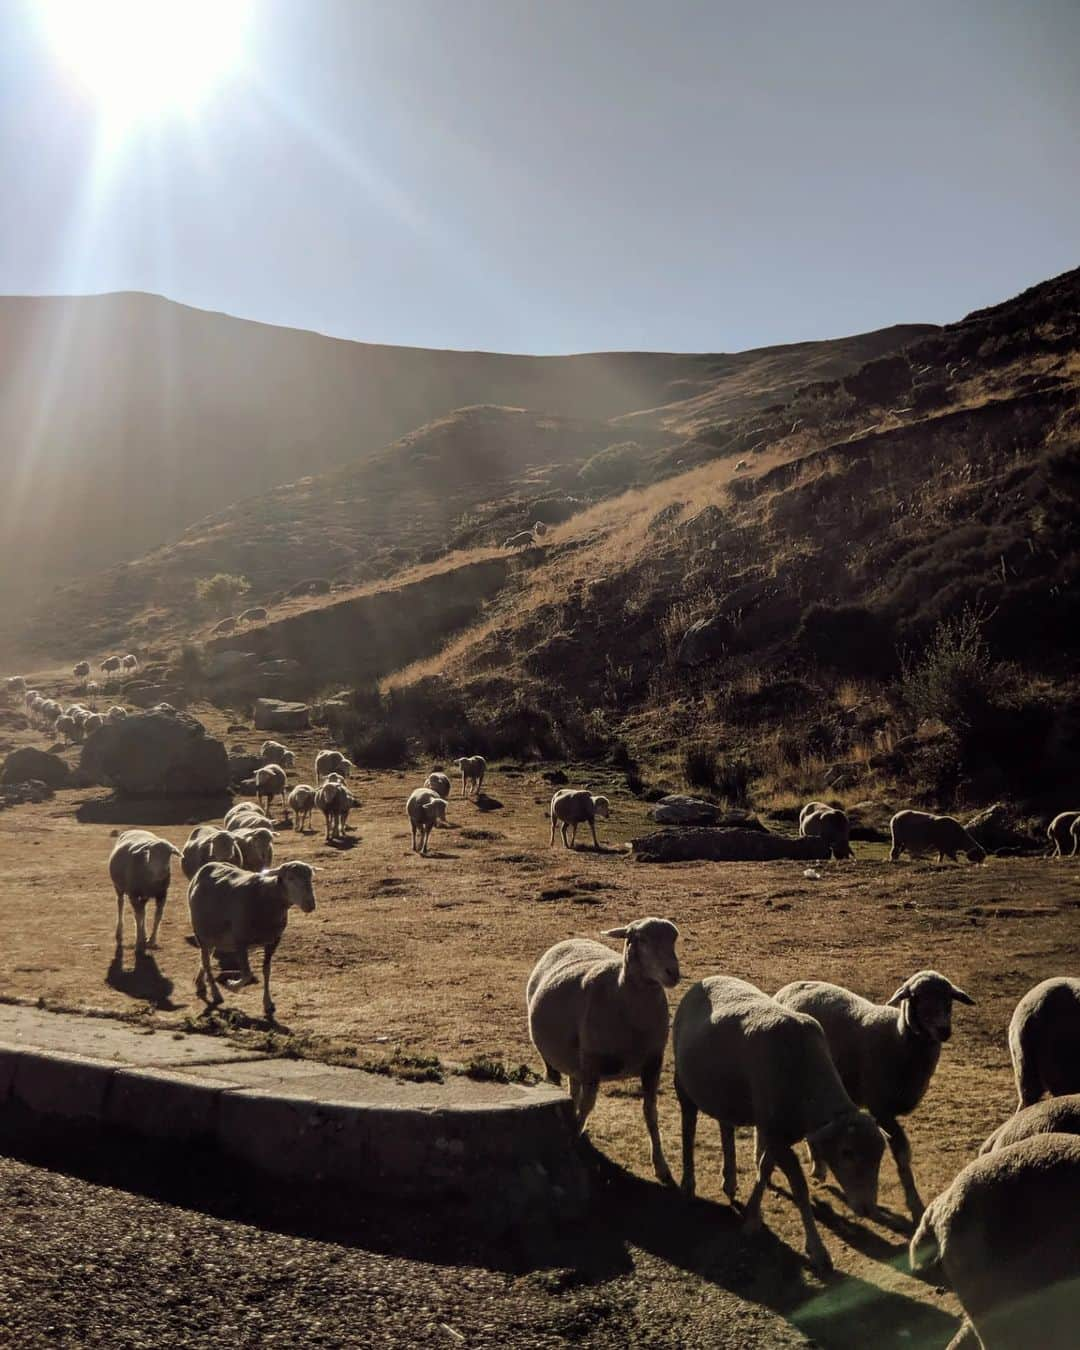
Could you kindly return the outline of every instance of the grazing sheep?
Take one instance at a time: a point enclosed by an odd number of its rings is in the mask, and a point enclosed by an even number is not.
[[[335,774],[346,779],[356,766],[343,754],[336,750],[329,749],[319,752],[315,760],[315,773],[317,781],[322,782],[331,774]]]
[[[138,672],[139,668],[139,662],[137,657],[130,653],[123,656],[121,663],[122,672],[126,674],[133,674]]]
[[[83,719],[82,727],[84,735],[88,735],[102,728],[106,723],[105,717],[99,713],[91,713]]]
[[[222,620],[214,625],[210,630],[210,637],[222,637],[227,633],[235,632],[236,628],[236,620],[232,618]]]
[[[324,816],[327,843],[336,838],[344,838],[346,824],[352,802],[351,796],[342,782],[328,781],[320,786],[315,795],[315,804]]]
[[[264,621],[268,618],[268,612],[266,608],[258,606],[244,610],[240,613],[237,621],[241,623],[252,623]]]
[[[953,862],[957,862],[957,853],[963,851],[972,863],[982,863],[986,857],[986,852],[966,829],[953,817],[912,810],[904,810],[895,814],[890,821],[892,844],[890,859],[896,862],[905,850],[913,854],[918,854],[937,851],[939,863],[947,857]]]
[[[695,984],[682,999],[674,1020],[675,1087],[682,1111],[683,1189],[688,1197],[695,1193],[694,1142],[698,1112],[703,1111],[720,1123],[723,1152],[723,1189],[730,1201],[736,1194],[735,1126],[754,1125],[758,1178],[745,1208],[746,1229],[759,1229],[762,1196],[777,1165],[786,1176],[803,1222],[808,1257],[815,1271],[826,1272],[833,1267],[813,1220],[806,1181],[792,1146],[803,1138],[828,1163],[856,1214],[865,1215],[876,1209],[879,1167],[885,1144],[878,1126],[850,1098],[831,1059],[822,1028],[815,1019],[784,1006],[748,982],[718,975]]]
[[[563,845],[568,848],[575,847],[578,824],[588,823],[591,829],[595,850],[600,851],[595,825],[595,817],[610,818],[610,805],[606,796],[594,796],[585,790],[562,788],[553,795],[549,809],[551,826],[550,831],[549,847],[554,844],[556,823],[559,823]]]
[[[110,724],[114,724],[126,720],[128,714],[126,709],[122,706],[114,705],[108,709],[105,715],[105,721]]]
[[[258,803],[261,809],[265,798],[267,815],[270,813],[274,796],[280,796],[284,804],[288,786],[285,770],[279,765],[271,764],[256,769],[254,776]]]
[[[260,757],[264,764],[275,764],[285,768],[294,767],[295,759],[293,752],[289,750],[281,743],[271,740],[265,740],[260,748]]]
[[[294,815],[296,831],[301,832],[310,827],[311,816],[315,805],[315,789],[307,784],[298,784],[290,792],[286,803]]]
[[[406,807],[412,830],[412,850],[426,855],[430,833],[439,820],[445,822],[447,804],[445,799],[431,788],[422,787],[413,791],[407,800]]]
[[[946,1190],[931,1201],[910,1244],[911,1269],[935,1271],[938,1264],[963,1307],[966,1321],[950,1346],[973,1345],[972,1336],[987,1350],[1070,1350],[1077,1345],[1078,1274],[1080,1267],[1080,1140],[1073,1135],[1049,1134],[1029,1138],[979,1157],[961,1170]]]
[[[820,807],[806,815],[806,808],[800,817],[799,832],[801,837],[819,838],[829,847],[832,857],[836,860],[855,860],[855,855],[850,845],[849,838],[850,825],[846,813],[841,810],[818,804],[813,804]]]
[[[1031,1105],[1047,1094],[1054,1097],[1080,1092],[1080,978],[1052,977],[1033,987],[1018,1002],[1008,1027],[1008,1042],[1019,1102],[1018,1109]]]
[[[805,831],[804,827],[807,820],[816,813],[832,809],[829,804],[821,801],[813,801],[808,803],[801,809],[798,821],[798,829],[799,837],[805,837]]]
[[[105,659],[100,665],[100,669],[109,680],[120,671],[122,663],[121,658],[117,656],[112,656]]]
[[[173,856],[180,856],[180,850],[167,841],[146,830],[132,829],[124,832],[119,836],[109,858],[109,874],[116,891],[118,911],[115,939],[118,949],[123,943],[123,903],[125,894],[129,899],[136,921],[136,954],[155,947],[171,878],[170,861]],[[147,942],[145,927],[145,910],[147,902],[152,899],[156,907],[150,938]]]
[[[474,796],[478,797],[481,791],[487,767],[485,758],[479,755],[456,758],[453,763],[459,768],[461,773],[462,797],[469,795],[470,785]]]
[[[1080,1135],[1080,1092],[1063,1096],[1046,1098],[1018,1111],[988,1137],[979,1150],[981,1156],[1037,1135],[1054,1133]]]
[[[1052,857],[1074,856],[1077,850],[1077,836],[1073,829],[1080,816],[1080,812],[1067,811],[1058,814],[1051,822],[1047,831],[1048,837],[1053,847]]]
[[[536,541],[532,530],[526,530],[518,532],[504,540],[503,545],[504,549],[520,549],[535,546]]]
[[[867,1109],[885,1133],[895,1161],[906,1201],[913,1219],[920,1219],[924,1206],[913,1178],[909,1142],[898,1117],[909,1115],[922,1101],[938,1062],[942,1044],[950,1038],[953,1000],[972,1006],[973,1000],[938,972],[924,969],[906,980],[883,1006],[836,985],[817,981],[796,981],[776,992],[777,1003],[814,1018],[823,1029],[831,1056],[846,1091],[857,1106]],[[811,1148],[812,1176],[823,1181],[826,1171],[821,1156]]]
[[[240,864],[247,870],[259,872],[271,868],[273,864],[273,842],[275,835],[272,829],[265,826],[255,826],[239,825],[232,832],[232,836],[238,845],[241,857]]]
[[[91,668],[89,661],[79,661],[73,668],[73,676],[77,679],[85,679],[89,677]]]
[[[428,775],[424,786],[431,789],[444,799],[450,799],[452,788],[450,778],[444,773],[436,771]]]
[[[240,846],[229,831],[204,823],[193,828],[183,848],[181,855],[181,867],[185,877],[190,881],[204,864],[211,862],[226,862],[240,867],[243,860]]]
[[[317,907],[312,881],[314,868],[301,861],[289,861],[267,872],[253,873],[225,863],[209,863],[202,867],[189,885],[188,897],[191,923],[202,956],[194,987],[198,996],[206,1000],[208,984],[213,1005],[223,1001],[209,961],[215,947],[237,952],[241,963],[239,988],[256,982],[250,968],[249,947],[263,946],[263,1009],[268,1018],[276,1011],[270,992],[271,960],[286,928],[289,908],[294,904],[307,914]]]
[[[621,957],[602,943],[583,938],[566,940],[553,946],[537,961],[526,988],[529,1035],[544,1063],[548,1081],[558,1085],[567,1073],[578,1131],[583,1133],[601,1081],[641,1076],[645,1122],[651,1143],[653,1170],[662,1184],[675,1184],[662,1149],[657,1112],[657,1095],[669,1024],[666,989],[674,987],[681,976],[675,946],[679,929],[668,920],[648,916],[600,935],[625,942]]]
[[[56,734],[63,737],[69,743],[75,742],[81,730],[77,725],[75,719],[67,714],[62,714],[56,721],[54,729]]]
[[[10,696],[26,693],[26,685],[25,678],[20,676],[13,676],[7,678],[5,682],[5,687],[6,693]]]
[[[236,804],[227,812],[224,818],[224,828],[231,830],[241,822],[253,821],[257,825],[264,825],[272,829],[272,819],[258,806],[249,799]]]

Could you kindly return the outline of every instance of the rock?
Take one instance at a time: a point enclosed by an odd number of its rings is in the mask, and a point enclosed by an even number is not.
[[[16,730],[24,730],[28,728],[29,724],[28,718],[24,715],[20,713],[8,710],[0,710],[0,726]]]
[[[725,518],[722,510],[713,503],[704,507],[680,526],[678,533],[699,541],[715,538],[721,531],[725,523]]]
[[[254,706],[254,725],[256,730],[274,730],[283,731],[308,729],[310,722],[310,710],[307,704],[299,702],[290,702],[268,698],[258,698]]]
[[[999,802],[973,815],[965,826],[981,846],[990,853],[1005,849],[1012,850],[1022,850],[1037,846],[1041,849],[1044,845],[1017,829],[1012,811],[1005,803]]]
[[[228,767],[230,782],[234,784],[253,778],[255,770],[262,766],[262,759],[256,755],[231,753],[228,759]]]
[[[562,786],[569,783],[569,776],[563,771],[558,769],[542,773],[541,777],[547,782],[553,786]]]
[[[657,824],[698,826],[705,826],[714,824],[719,814],[719,808],[709,802],[686,795],[674,794],[663,797],[648,813]]]
[[[678,501],[661,508],[652,518],[647,527],[647,532],[651,534],[658,533],[670,528],[679,518],[686,506],[686,502]]]
[[[215,679],[253,668],[258,662],[258,653],[233,650],[224,650],[215,652],[207,656],[204,662],[203,670],[206,678]]]
[[[40,779],[32,779],[22,782],[0,785],[0,804],[6,807],[29,803],[39,803],[50,799],[55,795],[53,788]]]
[[[681,639],[676,656],[677,664],[684,666],[695,666],[722,654],[733,634],[733,626],[725,614],[717,614],[697,621],[688,628]]]
[[[31,780],[38,780],[53,788],[66,786],[71,773],[65,761],[58,755],[31,747],[23,747],[13,751],[7,758],[0,773],[0,784],[21,784]]]
[[[138,707],[147,709],[163,702],[174,704],[182,698],[182,692],[177,686],[161,684],[150,684],[144,683],[134,687],[127,687],[124,692],[127,701]]]
[[[94,782],[113,787],[122,796],[214,796],[228,792],[230,777],[228,759],[223,743],[208,736],[202,724],[186,714],[151,711],[105,726],[92,733],[81,750],[80,770]]]
[[[258,671],[262,674],[288,674],[298,672],[301,668],[300,662],[292,659],[281,658],[262,661],[258,665]]]
[[[740,828],[730,829],[690,828],[678,830],[661,830],[632,841],[632,849],[635,860],[645,862],[669,862],[699,860],[728,861],[769,861],[781,859],[810,860],[823,860],[829,857],[829,847],[820,840],[812,838],[790,838],[762,830]]]

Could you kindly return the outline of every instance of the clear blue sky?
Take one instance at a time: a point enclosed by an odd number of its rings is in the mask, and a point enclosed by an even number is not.
[[[711,0],[254,0],[244,68],[218,86],[191,121],[176,113],[137,124],[106,150],[97,105],[74,85],[34,15],[34,0],[0,0],[0,293],[62,293],[137,289],[252,318],[383,343],[542,352],[618,349],[726,350],[848,333],[902,321],[947,321],[1080,263],[1080,5],[1074,0],[818,0]]]

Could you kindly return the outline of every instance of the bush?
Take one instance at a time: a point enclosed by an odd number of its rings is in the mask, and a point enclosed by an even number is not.
[[[590,486],[616,486],[632,482],[643,466],[643,450],[636,442],[626,442],[611,446],[595,454],[582,465],[578,475],[582,482]]]
[[[744,758],[726,761],[719,769],[716,776],[715,791],[732,807],[748,808],[750,804],[750,782],[754,772],[752,767]]]
[[[683,754],[683,774],[688,785],[692,787],[711,790],[716,788],[719,766],[716,750],[704,743],[689,744]]]
[[[199,647],[192,643],[184,643],[181,647],[178,663],[178,668],[182,683],[188,689],[199,684],[204,677],[202,653]]]
[[[231,611],[237,600],[251,589],[250,584],[245,577],[226,573],[218,573],[211,577],[199,579],[195,582],[195,591],[198,602],[205,607],[218,613],[225,614]]]
[[[365,734],[361,733],[349,742],[349,758],[359,766],[372,769],[389,769],[401,767],[411,760],[408,737],[398,728],[385,724]]]
[[[890,621],[880,611],[858,604],[829,605],[816,603],[809,606],[802,614],[796,636],[799,647],[823,666],[842,673],[860,675],[884,675],[894,673],[897,663],[895,651],[896,637]]]
[[[969,732],[983,720],[1000,689],[1002,672],[993,659],[983,633],[985,619],[980,611],[967,605],[958,616],[939,623],[918,662],[905,659],[902,682],[904,700],[918,720],[938,720],[957,735]]]

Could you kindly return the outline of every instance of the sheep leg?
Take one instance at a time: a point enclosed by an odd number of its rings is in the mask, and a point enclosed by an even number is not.
[[[566,849],[570,847],[568,836],[569,826],[568,822],[562,822],[560,828],[561,835],[563,844]]]
[[[598,1094],[599,1078],[582,1077],[578,1082],[579,1088],[577,1104],[577,1126],[579,1134],[584,1134],[588,1118],[592,1111]]]
[[[270,976],[272,959],[278,943],[276,941],[264,947],[263,968],[263,1009],[267,1018],[271,1018],[276,1010],[270,994]]]
[[[956,1334],[948,1344],[945,1350],[981,1350],[982,1342],[976,1333],[973,1325],[966,1316]]]
[[[141,897],[131,897],[131,904],[134,912],[136,925],[136,936],[135,949],[136,953],[144,952],[146,945],[145,914],[146,900]]]
[[[675,1083],[676,1094],[680,1105],[681,1117],[682,1163],[682,1193],[688,1198],[693,1198],[696,1187],[694,1160],[695,1137],[698,1114],[698,1106],[684,1093],[677,1077]]]
[[[921,1218],[925,1207],[918,1192],[912,1171],[910,1145],[904,1129],[897,1119],[890,1117],[878,1119],[878,1124],[887,1136],[889,1146],[895,1162],[906,1201],[913,1220],[917,1223]]]
[[[889,855],[890,861],[896,862],[901,858],[902,848],[899,844],[893,844]]]
[[[665,1185],[674,1186],[675,1182],[663,1153],[658,1123],[657,1098],[662,1060],[659,1056],[644,1066],[641,1076],[643,1095],[643,1113],[651,1144],[654,1171],[659,1181]]]
[[[723,1161],[722,1181],[724,1193],[729,1201],[734,1201],[737,1191],[737,1178],[734,1125],[724,1122],[720,1122],[720,1127]]]
[[[211,996],[209,1002],[216,1005],[222,1002],[223,998],[213,973],[210,957],[211,953],[210,946],[200,945],[201,963],[196,976],[195,985],[196,994],[205,1001],[208,985]]]
[[[825,1274],[832,1270],[832,1262],[816,1228],[810,1205],[809,1190],[797,1157],[789,1146],[775,1151],[775,1162],[785,1174],[803,1223],[806,1240],[806,1253],[814,1271],[819,1274]]]
[[[166,901],[164,897],[155,897],[155,912],[151,930],[147,946],[148,949],[157,949],[157,937],[161,922]]]
[[[551,826],[549,843],[549,847],[554,846],[556,826],[557,822],[555,816],[552,812],[551,819]]]
[[[811,1176],[816,1181],[823,1182],[827,1176],[827,1167],[819,1151],[808,1140],[807,1145],[807,1154],[811,1169]]]
[[[115,935],[116,947],[121,948],[123,944],[123,923],[124,901],[124,894],[121,889],[117,889],[117,926]]]
[[[594,848],[596,851],[600,851],[600,847],[597,836],[594,820],[590,819],[589,822],[593,840]]]
[[[545,1080],[557,1086],[561,1085],[562,1077],[560,1071],[545,1059],[541,1056],[545,1066]]]

